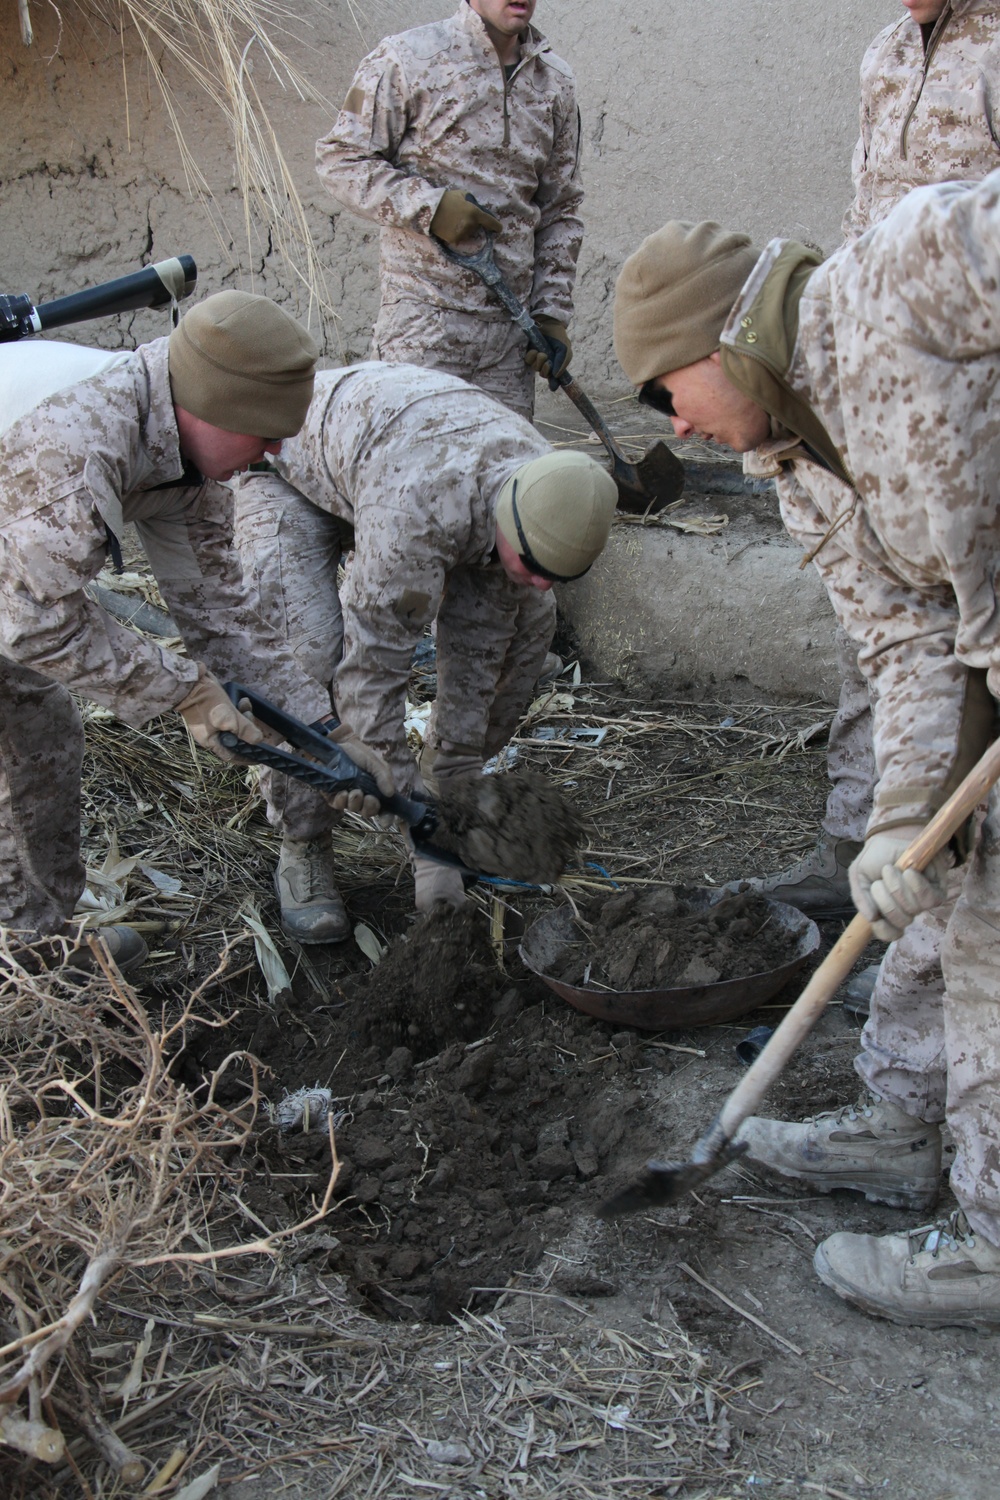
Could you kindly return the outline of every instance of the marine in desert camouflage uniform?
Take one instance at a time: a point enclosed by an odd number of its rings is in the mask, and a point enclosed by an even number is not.
[[[412,650],[433,620],[437,622],[437,694],[420,766],[433,783],[474,774],[509,740],[529,699],[554,629],[553,577],[577,576],[591,565],[607,539],[616,500],[615,484],[599,464],[579,453],[555,453],[527,422],[454,376],[412,366],[371,363],[319,373],[306,423],[272,463],[276,473],[246,475],[236,488],[236,536],[248,582],[307,672],[331,688],[337,708],[385,758],[401,788],[421,790],[423,784],[403,727]],[[328,810],[304,787],[290,783],[271,803],[276,822],[287,820],[293,807],[299,828],[312,809],[318,862],[325,861],[334,890]],[[422,859],[414,861],[418,910],[441,899],[458,904],[465,896],[456,870]],[[284,920],[305,931],[324,915],[314,902],[296,913],[287,902]],[[347,530],[354,554],[338,599],[337,570]],[[529,545],[523,544],[509,518],[514,506]]]
[[[773,241],[761,255],[746,240],[712,225],[671,224],[647,240],[621,273],[616,301],[616,348],[631,380],[672,416],[677,434],[708,433],[742,452],[763,446],[781,465],[777,482],[783,518],[823,576],[843,627],[861,644],[860,666],[876,689],[874,740],[879,776],[864,849],[850,868],[854,901],[883,939],[897,938],[918,912],[941,906],[951,877],[943,855],[923,875],[895,868],[900,853],[978,758],[995,732],[1000,683],[1000,535],[995,524],[1000,495],[1000,300],[1000,175],[999,170],[977,185],[945,184],[912,192],[873,229],[823,262],[795,242]],[[868,1087],[858,1104],[798,1125],[754,1118],[743,1127],[752,1160],[819,1191],[848,1186],[894,1206],[928,1209],[939,1196],[942,1115],[957,1147],[949,1181],[961,1208],[940,1225],[884,1237],[836,1234],[817,1247],[815,1266],[826,1284],[857,1306],[904,1323],[1000,1324],[1000,795],[993,793],[941,944],[948,1001],[928,991],[923,1009],[885,1007],[866,1028],[857,1070]]]
[[[259,741],[261,729],[230,704],[217,679],[235,678],[258,688],[307,720],[330,712],[329,702],[251,607],[231,540],[232,494],[220,481],[266,453],[274,454],[302,421],[311,395],[316,349],[306,330],[268,300],[231,291],[208,299],[187,313],[173,334],[143,346],[125,358],[73,348],[64,365],[71,384],[58,378],[58,351],[46,398],[11,423],[0,442],[0,923],[31,935],[61,932],[82,890],[85,874],[80,852],[80,788],[84,730],[70,688],[137,727],[174,709],[181,713],[198,744],[227,759],[217,735],[225,728]],[[110,618],[86,593],[126,522],[133,522],[190,656],[146,639]],[[109,949],[121,960],[142,958],[144,948],[127,929],[113,931]],[[43,345],[5,347],[4,367],[36,368]],[[392,781],[379,761],[354,742],[348,747],[376,770],[388,790]]]
[[[905,15],[882,30],[868,48],[861,66],[860,132],[852,163],[854,198],[841,226],[848,244],[882,221],[903,196],[916,187],[954,180],[980,180],[1000,165],[1000,138],[995,115],[1000,92],[1000,5],[982,0],[904,0]],[[819,844],[792,868],[749,884],[820,917],[851,908],[846,870],[861,845],[870,813],[875,772],[869,687],[857,664],[858,645],[840,627],[836,642],[843,687],[830,731],[827,763],[831,783]],[[890,984],[897,996],[903,972],[927,973],[926,939],[915,933],[903,942],[916,941],[920,954],[891,953],[885,962],[901,966]],[[747,470],[763,478],[773,473],[773,465],[750,461]],[[870,991],[876,970],[861,987]]]
[[[496,230],[495,259],[508,284],[546,332],[567,345],[576,264],[582,239],[579,118],[572,72],[530,23],[536,0],[462,0],[453,17],[387,38],[361,63],[332,131],[316,145],[319,178],[342,205],[380,226],[380,308],[373,339],[373,355],[383,361],[421,364],[465,378],[530,420],[534,405],[534,372],[549,374],[547,362],[526,348],[525,337],[475,274],[448,261],[433,236],[470,250],[481,228]],[[470,192],[483,210],[465,201]]]

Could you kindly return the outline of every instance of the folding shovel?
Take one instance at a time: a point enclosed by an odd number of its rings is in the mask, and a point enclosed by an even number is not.
[[[305,751],[308,758],[263,742],[252,744],[225,730],[218,736],[225,749],[251,763],[259,764],[306,783],[331,796],[356,790],[378,798],[382,811],[396,817],[408,827],[415,851],[422,857],[456,867],[464,874],[478,879],[478,872],[469,870],[458,856],[435,845],[432,841],[440,820],[435,804],[416,800],[397,792],[386,798],[371,775],[363,770],[328,736],[328,729],[337,727],[335,722],[306,725],[254,691],[234,682],[227,682],[224,689],[235,707],[247,703],[253,716],[298,749]]]
[[[743,1122],[756,1110],[764,1095],[821,1016],[830,999],[873,936],[871,924],[857,914],[813,975],[807,986],[695,1146],[689,1162],[648,1161],[642,1176],[603,1204],[598,1213],[604,1218],[675,1203],[747,1149],[734,1140]],[[923,869],[960,829],[1000,777],[1000,740],[990,747],[952,795],[896,862],[899,868]]]
[[[563,389],[601,440],[612,460],[612,474],[618,488],[620,509],[635,514],[655,514],[680,497],[684,486],[685,472],[683,464],[662,440],[655,443],[636,464],[631,463],[617,445],[606,424],[589,398],[566,370],[549,378],[550,390]],[[516,324],[525,332],[530,346],[550,360],[552,370],[558,370],[566,346],[547,338],[503,279],[494,257],[495,233],[484,229],[485,241],[481,249],[470,254],[462,254],[438,237],[438,244],[448,259],[478,276],[502,304]],[[471,194],[466,194],[467,200],[482,208]]]

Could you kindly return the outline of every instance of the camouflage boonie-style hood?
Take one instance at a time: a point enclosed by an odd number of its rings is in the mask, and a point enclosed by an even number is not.
[[[818,253],[797,242],[771,242],[746,283],[721,335],[720,353],[723,370],[730,382],[763,409],[780,427],[800,439],[811,456],[849,484],[851,479],[825,426],[804,399],[787,382],[798,334],[799,302],[810,277],[822,260]]]

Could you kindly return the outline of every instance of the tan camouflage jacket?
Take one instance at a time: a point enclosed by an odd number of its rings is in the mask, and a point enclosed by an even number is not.
[[[907,196],[871,234],[843,247],[810,274],[797,306],[797,332],[790,353],[783,346],[790,320],[778,333],[757,316],[771,281],[808,253],[782,240],[770,243],[740,294],[722,336],[724,368],[771,411],[784,393],[803,403],[825,429],[835,460],[826,464],[784,438],[772,444],[782,469],[777,482],[785,525],[815,560],[844,628],[861,644],[860,665],[876,684],[875,747],[880,776],[869,830],[929,818],[984,748],[991,728],[1000,687],[1000,414],[996,399],[1000,366],[1000,181],[1000,170],[977,185],[951,184],[921,189]],[[773,375],[778,400],[767,404],[756,378]]]
[[[582,239],[579,118],[572,73],[537,30],[529,26],[519,62],[508,80],[480,16],[463,0],[451,18],[386,38],[361,64],[332,131],[317,144],[317,170],[338,202],[381,226],[380,262],[382,305],[404,299],[499,319],[507,317],[477,276],[448,262],[428,232],[431,219],[446,189],[467,191],[500,218],[503,228],[495,244],[496,261],[509,285],[535,316],[547,315],[569,323],[577,257]]]
[[[852,164],[855,198],[842,223],[845,236],[852,239],[883,218],[900,198],[914,187],[952,180],[979,180],[1000,164],[1000,5],[982,0],[950,0],[933,30],[925,52],[922,29],[907,13],[877,35],[866,53],[861,66],[861,129]]]
[[[273,462],[277,472],[314,505],[353,526],[355,554],[341,592],[345,651],[334,681],[337,708],[370,745],[382,752],[403,782],[413,770],[403,731],[406,688],[413,648],[429,624],[437,617],[439,692],[453,698],[490,699],[523,608],[550,607],[547,596],[512,583],[494,558],[496,496],[511,471],[551,449],[527,422],[455,377],[413,366],[371,363],[317,373],[315,392],[304,427]]]
[[[176,706],[192,689],[200,659],[219,679],[236,678],[308,720],[328,711],[329,705],[249,605],[232,544],[232,493],[224,486],[184,472],[167,373],[167,338],[140,347],[126,361],[57,392],[11,426],[0,441],[0,653],[110,708],[133,727]],[[83,590],[108,559],[108,530],[118,535],[127,522],[134,522],[167,606],[183,637],[190,659],[142,637],[107,615]]]

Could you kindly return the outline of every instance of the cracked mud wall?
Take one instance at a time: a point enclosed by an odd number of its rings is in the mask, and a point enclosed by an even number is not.
[[[815,0],[629,0],[540,0],[535,19],[577,73],[583,121],[587,235],[582,256],[574,337],[578,371],[600,395],[623,389],[610,346],[610,297],[620,263],[641,238],[669,217],[717,217],[763,240],[788,233],[833,247],[849,192],[849,162],[857,126],[857,73],[864,46],[880,25],[902,13],[897,0],[842,0],[835,6]],[[227,126],[213,105],[168,61],[184,133],[215,193],[224,222],[220,244],[205,206],[188,191],[174,135],[138,42],[126,29],[123,39],[85,8],[31,4],[37,42],[28,50],[21,42],[15,0],[0,0],[0,291],[27,291],[39,301],[120,274],[146,260],[188,251],[198,259],[202,292],[236,284],[267,292],[304,315],[308,301],[264,234],[247,248]],[[335,206],[314,177],[312,145],[330,118],[327,106],[278,89],[259,65],[253,79],[268,101],[320,250],[339,318],[326,343],[331,362],[365,353],[377,301],[375,232]],[[359,57],[383,34],[451,13],[452,0],[353,0],[334,0],[306,5],[284,50],[324,97],[339,105]],[[163,315],[141,314],[132,320],[91,325],[66,336],[115,346],[162,332]]]

